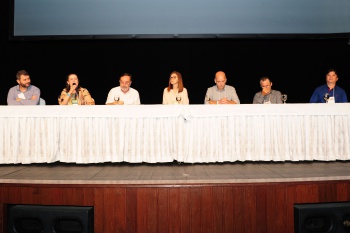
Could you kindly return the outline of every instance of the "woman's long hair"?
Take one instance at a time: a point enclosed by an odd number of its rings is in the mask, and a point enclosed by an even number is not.
[[[178,92],[180,93],[182,92],[184,87],[183,85],[183,81],[181,73],[177,72],[179,71],[174,71],[172,72],[171,73],[169,79],[169,84],[167,89],[168,93],[173,87],[173,86],[170,81],[171,80],[171,76],[172,74],[176,74],[178,78]]]

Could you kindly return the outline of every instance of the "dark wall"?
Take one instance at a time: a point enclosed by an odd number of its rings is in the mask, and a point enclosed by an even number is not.
[[[226,72],[228,79],[228,84],[234,86],[242,103],[251,103],[255,93],[259,91],[259,78],[263,75],[269,76],[273,81],[273,88],[287,94],[289,103],[307,103],[315,87],[325,83],[325,74],[327,69],[334,68],[339,72],[339,78],[338,85],[342,87],[350,94],[350,71],[349,67],[350,47],[347,39],[216,39],[150,39],[112,40],[12,41],[8,40],[8,10],[7,1],[1,1],[1,32],[1,41],[0,50],[2,58],[1,71],[2,84],[1,89],[0,104],[6,104],[6,100],[8,89],[16,84],[15,77],[17,70],[22,69],[28,70],[31,76],[32,84],[39,87],[47,104],[57,104],[57,98],[65,84],[65,79],[68,73],[77,73],[82,86],[87,88],[95,99],[97,104],[104,104],[109,90],[117,85],[120,74],[127,72],[133,74],[133,81],[132,86],[139,91],[142,104],[160,104],[162,100],[162,92],[167,85],[170,72],[176,70],[182,73],[185,86],[188,90],[191,104],[202,104],[207,87],[214,85],[213,79],[216,71],[221,70]]]

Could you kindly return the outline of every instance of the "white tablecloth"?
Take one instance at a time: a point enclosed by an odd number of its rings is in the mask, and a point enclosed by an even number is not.
[[[129,106],[107,106],[103,105],[89,106],[0,106],[0,164],[19,163],[49,163],[57,161],[79,163],[126,162],[146,162],[150,163],[180,161],[178,162],[196,163],[235,161],[263,161],[346,160],[350,159],[350,104],[296,104],[262,105],[243,104],[239,105],[151,105]]]

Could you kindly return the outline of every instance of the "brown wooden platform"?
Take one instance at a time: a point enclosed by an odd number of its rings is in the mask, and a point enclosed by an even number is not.
[[[50,164],[0,165],[1,195],[1,227],[6,233],[6,210],[8,205],[16,204],[94,206],[94,232],[238,232],[294,232],[294,221],[293,204],[300,203],[341,202],[350,201],[350,161],[320,162],[308,162],[252,162],[193,164],[170,163],[144,164],[116,163],[90,164],[84,165],[57,163]]]

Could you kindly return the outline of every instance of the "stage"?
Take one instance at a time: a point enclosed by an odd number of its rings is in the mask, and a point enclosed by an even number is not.
[[[153,164],[141,163],[137,164],[121,163],[85,164],[87,165],[62,163],[19,165],[0,165],[0,180],[2,184],[69,184],[78,185],[82,184],[86,185],[103,184],[121,184],[128,185],[143,184],[150,185],[154,184],[167,185],[200,184],[260,183],[279,182],[296,182],[338,180],[350,180],[350,161],[325,162],[321,161],[301,162],[252,162],[220,163],[198,163],[192,164],[175,162],[169,163],[161,163]]]
[[[94,207],[94,232],[235,232],[239,233],[252,232],[294,232],[294,205],[304,203],[347,202],[350,198],[350,162],[346,161],[261,162],[209,163],[180,163],[175,161],[170,163],[111,163],[91,164],[57,163],[43,164],[12,164],[0,165],[1,193],[1,220],[3,232],[6,232],[7,226],[6,220],[8,207],[14,205],[65,206]]]

